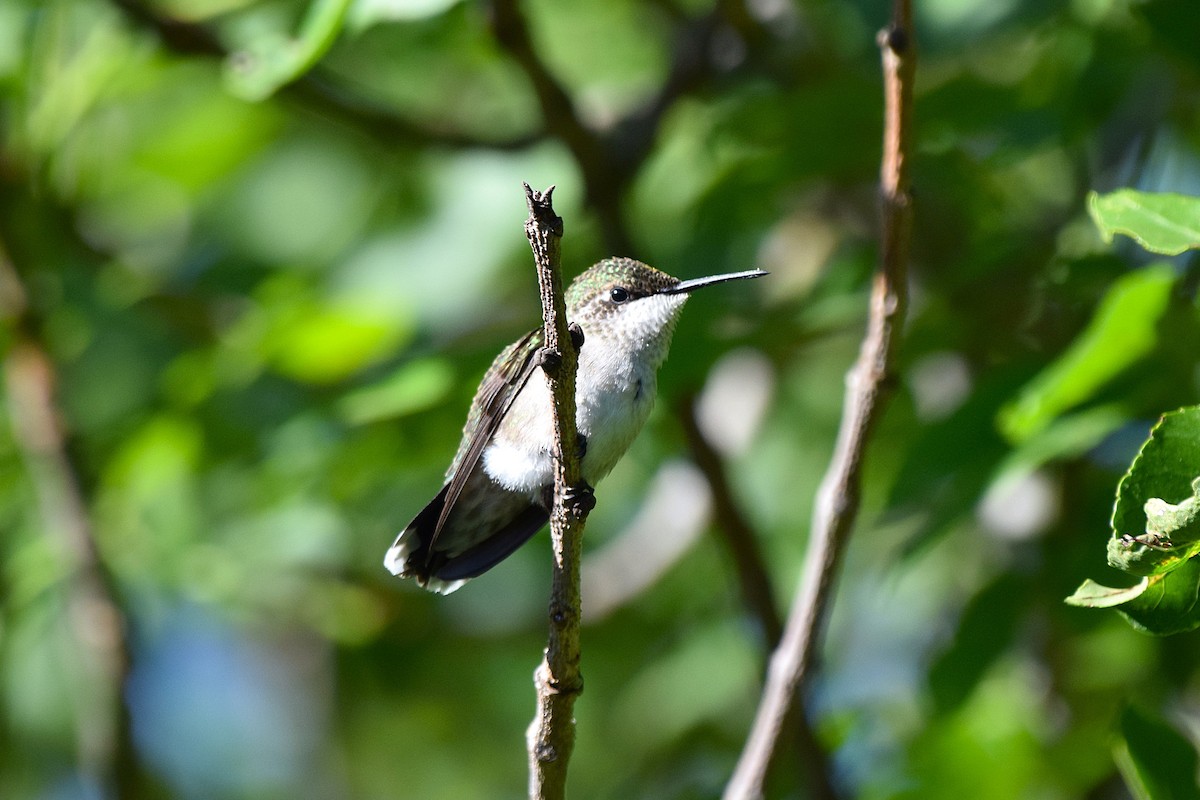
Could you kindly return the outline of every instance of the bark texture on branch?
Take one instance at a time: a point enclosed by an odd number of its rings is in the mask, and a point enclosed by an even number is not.
[[[763,796],[766,778],[790,711],[810,681],[835,578],[860,505],[861,467],[869,437],[886,404],[894,384],[894,368],[907,301],[906,281],[911,224],[910,176],[912,93],[915,59],[911,0],[894,0],[891,24],[879,34],[884,76],[885,122],[881,171],[881,230],[880,261],[873,282],[867,331],[857,361],[848,374],[842,420],[831,464],[818,490],[806,556],[799,585],[779,647],[772,656],[763,693],[747,742],[724,796],[726,800],[751,800]]]
[[[580,669],[580,636],[581,614],[580,568],[581,541],[586,517],[593,503],[590,488],[583,484],[577,431],[575,387],[579,354],[568,326],[562,285],[559,252],[563,221],[552,210],[552,187],[541,193],[524,186],[531,215],[524,226],[536,261],[543,313],[546,350],[559,356],[545,360],[553,400],[555,489],[550,521],[554,560],[549,613],[549,635],[543,661],[534,673],[538,709],[527,733],[530,770],[529,798],[557,800],[565,796],[567,769],[575,738],[574,704],[583,687]]]

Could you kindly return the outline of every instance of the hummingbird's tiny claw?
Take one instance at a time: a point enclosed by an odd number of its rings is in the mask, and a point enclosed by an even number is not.
[[[565,504],[572,514],[578,518],[584,517],[597,505],[593,489],[586,481],[582,481],[574,486],[567,487],[564,499]]]
[[[581,326],[576,322],[571,322],[569,325],[569,330],[572,343],[577,352],[581,349],[585,341],[584,332]]]

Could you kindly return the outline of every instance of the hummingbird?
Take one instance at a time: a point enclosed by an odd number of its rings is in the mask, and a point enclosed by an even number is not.
[[[504,560],[547,523],[554,496],[552,400],[548,380],[538,361],[545,334],[540,326],[503,350],[487,370],[470,407],[459,448],[447,472],[445,486],[399,534],[385,556],[384,565],[394,576],[414,578],[420,586],[445,595]],[[680,312],[690,293],[704,286],[766,275],[756,269],[683,281],[630,258],[609,258],[590,267],[574,280],[564,295],[568,319],[583,332],[576,381],[577,425],[580,436],[582,477],[591,487],[609,473],[629,447],[649,415],[657,391],[657,371],[665,360]]]

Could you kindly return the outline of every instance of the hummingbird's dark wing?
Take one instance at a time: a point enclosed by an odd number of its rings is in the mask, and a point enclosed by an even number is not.
[[[434,499],[428,503],[397,538],[385,559],[385,565],[394,575],[413,575],[422,586],[443,593],[453,591],[461,581],[483,573],[515,551],[547,523],[549,512],[544,506],[517,493],[499,493],[508,497],[500,503],[495,519],[481,519],[479,507],[463,509],[467,517],[456,516],[450,530],[459,535],[461,527],[482,524],[489,526],[483,538],[464,550],[452,555],[445,551],[431,549],[431,534],[444,508],[449,487],[447,483]],[[469,483],[461,500],[470,500],[472,491],[479,491],[479,481],[489,482],[490,478],[477,472]],[[500,523],[495,528],[491,522]]]
[[[543,330],[539,328],[531,331],[506,349],[497,357],[478,390],[472,405],[472,415],[477,414],[477,419],[467,421],[469,430],[464,435],[464,448],[456,455],[452,476],[444,490],[444,502],[428,546],[426,564],[432,559],[435,545],[455,504],[472,472],[476,469],[482,455],[503,418],[537,366],[537,355],[543,339]],[[501,368],[506,362],[513,363],[513,367]]]
[[[434,567],[430,571],[439,581],[448,582],[462,580],[478,576],[503,560],[522,545],[548,522],[549,512],[539,504],[531,504],[505,526],[483,541],[464,552]]]

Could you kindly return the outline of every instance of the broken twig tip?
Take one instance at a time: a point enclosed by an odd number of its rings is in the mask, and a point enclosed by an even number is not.
[[[552,206],[552,195],[556,186],[552,184],[543,191],[539,191],[532,188],[528,182],[522,180],[522,185],[524,189],[527,200],[531,209],[536,205],[545,206]]]

